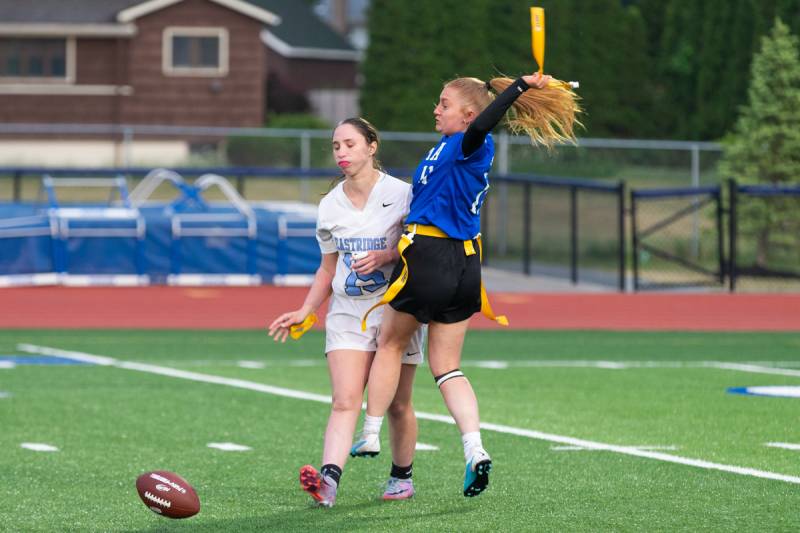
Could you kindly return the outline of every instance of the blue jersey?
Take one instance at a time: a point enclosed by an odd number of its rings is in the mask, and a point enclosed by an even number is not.
[[[463,131],[450,136],[443,136],[438,145],[432,148],[416,169],[413,180],[413,195],[407,222],[436,226],[452,238],[466,240],[474,238],[480,231],[480,210],[489,187],[488,175],[494,156],[494,144],[491,134],[487,135],[482,146],[468,157],[464,157],[462,151]]]

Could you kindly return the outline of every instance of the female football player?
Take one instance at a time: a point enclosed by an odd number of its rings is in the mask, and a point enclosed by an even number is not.
[[[574,139],[573,126],[578,109],[573,100],[552,94],[565,89],[548,85],[552,77],[536,73],[516,79],[496,78],[487,83],[475,78],[459,78],[445,84],[433,112],[436,131],[442,134],[440,141],[426,154],[418,166],[413,179],[413,196],[404,234],[398,246],[402,260],[393,271],[389,288],[381,302],[390,304],[384,314],[377,351],[368,379],[368,402],[363,431],[351,450],[352,456],[368,450],[372,455],[379,451],[378,434],[383,416],[394,397],[401,370],[400,359],[411,337],[421,324],[428,324],[428,355],[430,367],[445,402],[461,433],[466,464],[463,495],[476,496],[487,487],[492,463],[482,444],[477,399],[467,378],[459,369],[462,348],[470,316],[479,311],[503,324],[505,317],[494,317],[481,284],[480,210],[489,187],[488,178],[494,155],[494,145],[490,132],[512,106],[514,110],[509,123],[512,131],[525,131],[533,141],[547,145],[566,139]],[[499,90],[496,98],[491,89]]]
[[[301,335],[300,323],[310,327],[314,313],[327,298],[331,296],[326,319],[326,355],[332,387],[332,407],[325,434],[321,470],[306,464],[300,471],[301,486],[320,505],[329,507],[333,505],[360,411],[365,385],[376,347],[381,316],[372,317],[362,332],[362,315],[381,298],[387,287],[389,277],[399,256],[396,247],[411,200],[411,186],[383,172],[376,157],[379,141],[377,130],[363,118],[350,118],[341,122],[334,130],[332,142],[333,155],[345,178],[320,201],[316,233],[323,258],[302,307],[281,315],[269,325],[269,335],[283,342],[294,328]],[[393,457],[392,469],[383,499],[409,499],[414,493],[411,472],[417,434],[417,422],[411,402],[412,388],[416,367],[422,360],[423,327],[408,335],[396,389],[389,406],[390,435]]]

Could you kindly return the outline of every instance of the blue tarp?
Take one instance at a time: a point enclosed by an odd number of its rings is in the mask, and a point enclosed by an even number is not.
[[[87,204],[61,204],[56,211],[36,203],[0,203],[0,276],[46,273],[50,272],[83,275],[148,275],[151,283],[164,283],[170,274],[236,274],[259,275],[264,282],[271,282],[277,274],[313,274],[319,264],[320,252],[314,235],[315,219],[312,209],[297,209],[290,204],[283,208],[278,204],[252,204],[255,226],[248,227],[248,219],[228,204],[200,206],[174,213],[169,204],[149,203],[137,210],[111,208],[107,205]],[[289,229],[282,236],[280,228]]]

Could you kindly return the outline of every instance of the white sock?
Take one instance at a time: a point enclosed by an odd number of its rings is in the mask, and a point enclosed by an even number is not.
[[[470,432],[462,434],[462,441],[464,448],[465,460],[469,461],[475,448],[482,448],[481,436],[479,430],[474,432]]]
[[[377,417],[368,415],[365,415],[364,425],[363,428],[363,432],[367,434],[379,434],[384,416]]]

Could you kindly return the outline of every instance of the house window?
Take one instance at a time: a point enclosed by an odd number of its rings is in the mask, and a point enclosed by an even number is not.
[[[0,38],[0,78],[4,81],[16,81],[20,80],[42,82],[48,81],[69,82],[73,79],[72,73],[74,69],[74,39],[68,38],[14,38]]]
[[[163,55],[163,70],[166,75],[177,76],[223,76],[227,74],[228,68],[228,31],[223,28],[171,27],[164,30]]]

